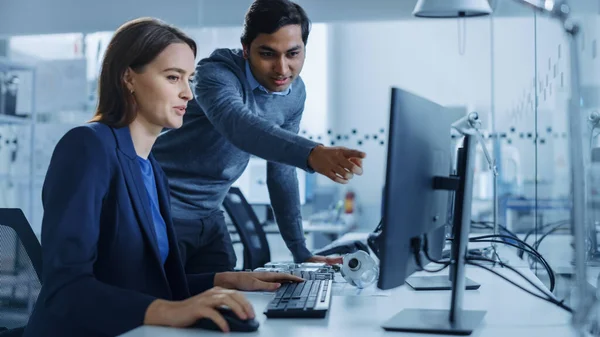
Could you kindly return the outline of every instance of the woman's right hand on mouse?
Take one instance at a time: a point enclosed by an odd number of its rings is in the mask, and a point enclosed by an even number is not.
[[[206,318],[210,319],[225,332],[229,331],[228,325],[223,317],[217,310],[218,307],[225,306],[229,307],[236,315],[242,319],[251,319],[255,317],[253,307],[243,294],[235,290],[226,289],[217,287],[211,289],[182,301],[170,301],[159,299],[152,302],[146,311],[144,321],[144,325],[154,325],[176,327],[186,327],[191,325],[201,318]]]

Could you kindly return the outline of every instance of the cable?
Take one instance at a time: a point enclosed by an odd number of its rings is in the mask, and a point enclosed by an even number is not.
[[[523,253],[525,250],[531,254],[535,255],[541,259],[549,266],[547,262],[543,257],[535,248],[523,241],[519,239],[517,239],[523,247],[522,249]],[[503,238],[507,237],[506,236],[498,234],[499,235],[488,235],[470,238],[471,243],[472,242],[479,242],[485,239]],[[508,244],[508,241],[504,243]]]
[[[450,264],[450,260],[445,261],[441,260],[437,260],[430,257],[428,249],[429,249],[428,244],[428,240],[427,235],[424,235],[423,244],[423,249],[425,257],[430,261],[437,264],[440,264],[448,266]]]
[[[546,233],[540,237],[537,241],[534,242],[533,247],[537,250],[539,247],[544,238],[560,229],[562,229],[561,227],[565,225],[570,225],[570,223],[563,223],[558,225],[557,225],[551,229]]]
[[[495,274],[523,290],[539,298],[554,304],[568,311],[572,310],[561,302],[557,300],[550,294],[548,294],[541,288],[514,268],[504,263],[500,260],[496,261],[495,260],[467,255],[466,259],[466,263],[480,267],[489,271]],[[500,265],[501,267],[509,269],[525,279],[529,283],[539,291],[545,294],[546,297],[541,296],[530,291],[522,287],[500,274],[490,268],[471,262],[471,261],[485,261]],[[538,258],[547,269],[548,272],[551,279],[551,293],[554,289],[554,273],[543,257],[528,245],[525,245],[528,247],[527,252],[532,255]],[[444,265],[437,271],[441,271],[450,265],[450,261],[440,261],[433,259],[429,256],[427,236],[425,235],[423,239],[423,248],[426,258],[432,262]],[[419,266],[424,270],[430,272],[435,272],[433,271],[425,270],[422,266],[421,260],[419,254],[415,254],[415,258]],[[519,248],[516,244],[502,241],[494,241],[500,243]],[[495,240],[473,240],[477,242],[492,242]],[[412,244],[413,254],[416,247],[417,243],[414,240]],[[495,237],[495,235],[490,235],[490,237]]]
[[[545,224],[541,225],[539,228],[536,226],[526,233],[526,235],[523,241],[527,241],[528,237],[537,231],[538,229],[543,231],[545,228],[553,226],[561,223],[570,222],[570,220],[566,219],[562,219],[564,220],[561,220]]]
[[[561,223],[568,223],[571,221],[569,220],[558,220],[560,221],[553,222],[546,224],[543,225],[539,228],[542,232],[545,228],[560,224]],[[537,231],[538,230],[537,226],[536,226],[528,232],[527,233],[523,240],[525,242],[526,242],[530,235],[531,235]]]
[[[529,249],[526,249],[526,251],[529,255],[534,257],[538,259],[540,263],[544,266],[548,273],[551,278],[553,278],[554,273],[548,263],[543,257],[543,256],[536,251],[533,251]],[[491,242],[504,244],[510,246],[517,248],[520,248],[516,245],[508,242],[503,241],[491,240],[478,240],[474,242]],[[552,284],[550,288],[553,288]],[[553,291],[553,289],[550,290]]]
[[[549,276],[550,281],[550,285],[549,287],[551,292],[553,292],[555,288],[556,281],[554,272],[550,266],[544,258],[538,253],[527,250],[530,256],[537,258],[544,267]],[[476,242],[492,242],[499,243],[507,245],[518,248],[518,246],[507,242],[494,240],[479,240]]]
[[[558,222],[551,223],[544,225],[541,229],[542,233],[547,227],[554,226],[558,227],[562,226],[566,224],[570,224],[570,221],[563,220]],[[533,243],[534,248],[536,251],[539,246],[540,240],[541,240],[546,237],[549,233],[546,233],[539,239]],[[535,228],[534,230],[530,231],[523,240],[525,242],[530,234],[534,232],[535,232]],[[523,253],[522,251],[518,253],[518,257],[523,258]],[[554,228],[549,231],[549,232],[553,232]]]
[[[518,239],[524,247],[521,249],[521,253],[527,251],[531,255],[537,256],[539,260],[542,261],[542,264],[548,273],[550,281],[550,285],[551,291],[554,291],[556,281],[554,272],[547,261],[543,257],[536,249],[525,242]],[[470,242],[485,242],[481,240],[487,239],[502,238],[507,236],[501,235],[485,235],[487,236],[482,236],[470,238]],[[503,243],[509,245],[508,241]],[[521,255],[520,259],[523,259],[522,254]]]
[[[441,271],[447,268],[450,264],[449,262],[447,265],[442,265],[439,269],[431,270],[425,268],[418,264],[419,268],[424,271],[430,273],[436,273]],[[420,257],[419,260],[420,262]],[[415,256],[416,258],[416,255]]]
[[[472,225],[475,224],[482,225],[481,229],[493,229],[493,222],[491,221],[471,221]],[[514,233],[501,224],[498,224],[498,226],[501,230],[505,231],[508,235],[518,239],[518,236]]]
[[[546,233],[539,238],[533,245],[533,247],[537,252],[539,249],[539,247],[544,238],[560,229],[562,229],[562,227],[566,225],[570,225],[570,223],[563,223],[557,225],[551,229]],[[532,264],[530,261],[530,268],[534,266]]]
[[[509,236],[513,237],[519,245],[519,249],[524,249],[524,247],[521,243],[521,240],[516,234],[509,230],[504,226],[500,224],[498,224],[498,228],[502,231],[506,232]],[[474,228],[483,229],[492,229],[493,231],[493,222],[491,221],[472,221],[472,226],[475,225],[480,225],[480,227],[476,227]]]
[[[537,252],[536,249],[531,246],[524,241],[510,236],[499,234],[494,234],[490,235],[485,235],[474,237],[469,238],[469,241],[473,242],[484,239],[502,238],[515,239],[524,247],[528,248],[533,251]]]
[[[373,232],[378,232],[382,230],[382,227],[384,218],[382,217],[380,220],[380,221]]]
[[[574,311],[570,307],[564,304],[564,301],[560,301],[556,299],[550,294],[546,293],[545,291],[524,275],[514,268],[501,262],[498,262],[490,259],[482,258],[467,257],[467,264],[476,266],[486,270],[494,274],[510,283],[524,291],[536,297],[556,305],[565,310],[571,313]],[[520,276],[536,289],[546,295],[546,297],[542,296],[531,291],[517,284],[513,281],[501,274],[497,272],[492,269],[480,264],[473,262],[474,261],[482,261],[493,262],[497,263],[502,264],[508,269],[509,269]]]
[[[541,292],[551,298],[551,296],[545,293],[545,291],[532,282],[519,272],[512,267],[502,263],[500,259],[497,261],[490,259],[467,255],[467,263],[477,265],[479,264],[469,263],[470,260],[488,261],[486,262],[496,263],[502,267],[505,267],[525,278],[529,283]],[[528,245],[529,247],[525,250],[530,254],[539,259],[541,263],[545,266],[551,280],[550,291],[553,292],[555,285],[554,272],[542,256],[534,250]],[[427,236],[424,236],[423,243],[423,249],[426,257],[429,261],[444,265],[439,270],[443,270],[450,264],[450,260],[435,260],[429,256]],[[523,288],[511,281],[494,271],[486,267],[480,266],[496,274],[514,285],[535,296],[544,300],[545,298],[529,291]],[[518,248],[518,246],[509,242],[494,240],[473,240],[477,242],[492,242],[501,243]],[[421,261],[419,257],[417,263],[420,267]],[[557,304],[554,300],[550,302]],[[495,235],[490,235],[491,237],[495,237]]]
[[[553,226],[562,224],[566,223],[570,223],[570,220],[560,220],[562,221],[558,221],[542,225],[539,229],[542,233],[546,228]],[[527,232],[527,233],[523,240],[525,242],[526,242],[530,235],[537,232],[538,228],[534,228]],[[519,252],[519,257],[522,258],[522,252]]]
[[[485,269],[493,273],[526,292],[534,296],[554,304],[572,313],[572,309],[565,305],[563,301],[559,301],[550,294],[548,294],[540,287],[514,268],[504,263],[499,259],[497,261],[490,259],[479,257],[475,257],[471,255],[467,255],[466,259],[466,263],[472,265]],[[473,261],[485,261],[500,265],[501,267],[509,269],[523,278],[535,288],[547,297],[544,297],[520,286],[506,277],[488,267],[472,262]],[[553,271],[545,259],[537,251],[527,244],[523,242],[521,243],[528,249],[524,249],[524,251],[537,258],[543,264],[547,271],[551,280],[550,291],[554,291],[555,281]],[[444,265],[437,271],[441,271],[450,265],[450,261],[435,260],[429,256],[427,235],[425,235],[423,239],[423,250],[425,256],[429,261]],[[508,236],[500,235],[487,235],[489,236],[476,237],[468,241],[479,242],[491,242],[502,243],[519,249],[518,245],[508,242],[496,240],[482,240],[488,237],[494,238],[498,237],[505,238]],[[423,270],[428,271],[423,268],[421,263],[420,254],[414,252],[416,245],[414,241],[412,245],[417,263]]]
[[[449,261],[446,263],[442,262],[439,264],[443,264],[443,266],[438,269],[432,270],[430,270],[426,269],[422,262],[421,255],[421,242],[422,242],[420,238],[413,238],[411,241],[411,249],[413,254],[415,258],[415,261],[418,267],[425,272],[434,273],[440,272],[450,265]],[[428,256],[428,252],[424,249],[426,257]],[[426,240],[425,238],[424,241]]]
[[[497,235],[493,234],[494,235],[486,235],[474,237],[471,237],[469,240],[472,242],[478,242],[485,239],[504,238],[510,238],[509,236],[498,234]],[[537,250],[533,247],[525,242],[519,239],[517,239],[520,247],[516,247],[522,249],[525,251],[532,251],[536,253],[534,254],[541,256]],[[505,241],[506,244],[511,243],[506,241]],[[510,244],[514,245],[516,244],[512,243]]]

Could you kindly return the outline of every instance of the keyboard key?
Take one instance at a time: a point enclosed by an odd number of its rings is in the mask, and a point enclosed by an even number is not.
[[[279,301],[275,302],[274,300],[272,303],[271,301],[267,307],[267,310],[271,310],[276,309],[279,305]]]
[[[283,287],[286,285],[284,284],[283,283],[282,287],[277,290],[275,297],[275,299],[281,299],[285,293],[287,289],[287,287]]]
[[[311,296],[313,297],[309,297],[305,306],[306,308],[310,308],[310,309],[314,308],[316,304],[317,298],[316,296]]]
[[[320,286],[321,282],[319,281],[314,281],[310,291],[309,296],[317,296]]]
[[[305,283],[303,282],[297,284],[293,293],[291,297],[291,298],[295,299],[299,299],[301,296],[303,289],[305,285]]]
[[[289,299],[292,295],[295,289],[296,285],[295,283],[290,283],[292,284],[288,284],[287,289],[283,297],[285,299]]]
[[[302,298],[307,298],[309,295],[312,286],[314,281],[309,280],[304,282],[305,283],[300,296]]]
[[[303,309],[305,305],[305,302],[299,301],[295,301],[297,302],[291,302],[285,307],[288,309]]]

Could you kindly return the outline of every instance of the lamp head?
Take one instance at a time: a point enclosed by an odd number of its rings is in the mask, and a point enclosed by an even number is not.
[[[419,0],[414,8],[413,15],[417,17],[428,18],[447,18],[468,17],[472,17],[488,15],[492,13],[488,0]]]
[[[466,115],[452,124],[452,128],[464,135],[473,135],[478,131],[481,126],[481,122],[478,116],[478,112],[471,112]]]

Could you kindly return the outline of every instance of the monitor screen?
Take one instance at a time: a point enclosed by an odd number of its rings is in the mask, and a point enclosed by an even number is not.
[[[434,177],[448,177],[451,173],[451,125],[456,120],[456,116],[443,107],[422,97],[397,88],[392,88],[391,97],[386,175],[386,181],[384,189],[382,233],[378,239],[380,254],[380,274],[378,284],[379,289],[389,289],[402,285],[408,277],[417,269],[411,244],[414,238],[420,239],[424,235],[428,236],[430,256],[434,258],[440,258],[444,242],[445,226],[448,220],[450,191],[434,189],[433,184]]]

